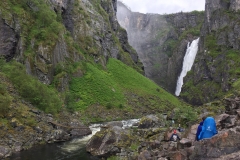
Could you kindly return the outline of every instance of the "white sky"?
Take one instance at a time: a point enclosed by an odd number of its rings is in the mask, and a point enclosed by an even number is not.
[[[133,12],[148,13],[154,13],[163,14],[168,13],[166,14],[172,13],[183,12],[187,12],[195,10],[199,10],[201,11],[205,9],[205,0],[118,0],[121,1],[129,7]]]

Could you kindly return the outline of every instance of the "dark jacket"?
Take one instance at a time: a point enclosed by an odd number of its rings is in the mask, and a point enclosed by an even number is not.
[[[180,136],[179,138],[178,134],[175,133],[174,132],[170,138],[170,141],[174,141],[177,142],[175,141],[180,140]]]
[[[198,137],[200,133],[202,130],[203,121],[201,122],[200,123],[197,130],[196,136],[196,140],[199,141]]]

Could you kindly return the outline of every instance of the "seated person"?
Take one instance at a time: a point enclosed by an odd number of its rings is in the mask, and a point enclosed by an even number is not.
[[[177,130],[180,132],[184,132],[184,131],[183,127],[182,129],[179,123],[179,126]]]
[[[175,141],[180,140],[180,137],[178,135],[176,130],[174,129],[173,133],[170,138],[170,142],[171,141],[177,142]]]
[[[195,140],[199,141],[198,137],[200,133],[202,130],[203,123],[206,118],[207,117],[202,117],[202,122],[200,122],[200,123],[197,130],[196,135],[196,136]]]
[[[208,117],[204,120],[203,124],[202,129],[198,137],[198,141],[199,140],[206,138],[210,138],[216,134],[218,133],[216,126],[216,123],[213,117]]]

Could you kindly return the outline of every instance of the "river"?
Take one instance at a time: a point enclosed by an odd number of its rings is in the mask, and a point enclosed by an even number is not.
[[[99,158],[95,157],[90,154],[86,152],[85,146],[88,140],[98,131],[100,131],[100,127],[104,124],[94,124],[90,126],[91,131],[92,129],[92,134],[84,137],[82,138],[74,139],[70,141],[66,142],[56,143],[44,145],[40,145],[32,148],[31,149],[22,151],[14,154],[10,157],[9,157],[5,160],[99,160]],[[138,119],[132,119],[130,120],[122,121],[124,129],[130,127],[135,123],[139,121]]]

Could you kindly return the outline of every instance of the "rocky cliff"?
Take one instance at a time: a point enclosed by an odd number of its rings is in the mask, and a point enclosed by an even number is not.
[[[239,8],[240,2],[235,0],[218,0],[216,1],[206,0],[205,9],[204,21],[203,25],[201,29],[201,34],[198,53],[195,60],[191,73],[186,77],[185,82],[181,96],[182,97],[193,104],[200,104],[208,102],[222,97],[228,92],[232,90],[236,83],[238,83],[239,75],[239,54],[240,44],[239,46],[240,30],[239,21],[240,15]]]
[[[189,13],[180,13],[167,15],[149,14],[144,14],[140,13],[132,12],[122,3],[118,1],[118,9],[117,16],[118,20],[122,27],[126,29],[128,34],[129,42],[136,50],[144,66],[145,71],[145,75],[161,86],[173,93],[175,92],[177,79],[181,71],[183,58],[185,54],[188,42],[190,42],[200,36],[199,30],[204,18],[203,12],[196,11]]]
[[[13,58],[14,58],[26,65],[28,73],[37,76],[39,80],[46,84],[50,84],[54,78],[54,70],[57,64],[61,63],[74,62],[81,60],[86,59],[86,53],[93,58],[95,62],[105,67],[108,58],[111,57],[118,59],[131,66],[141,72],[141,64],[136,53],[128,43],[126,31],[121,28],[118,23],[116,17],[116,0],[106,0],[102,1],[88,0],[78,1],[72,0],[68,1],[64,0],[49,0],[42,4],[37,1],[28,1],[22,0],[19,5],[19,8],[15,7],[15,2],[11,2],[4,0],[1,5],[0,20],[0,31],[1,41],[0,54],[5,56],[8,61]],[[61,77],[63,82],[67,83],[67,77]]]

